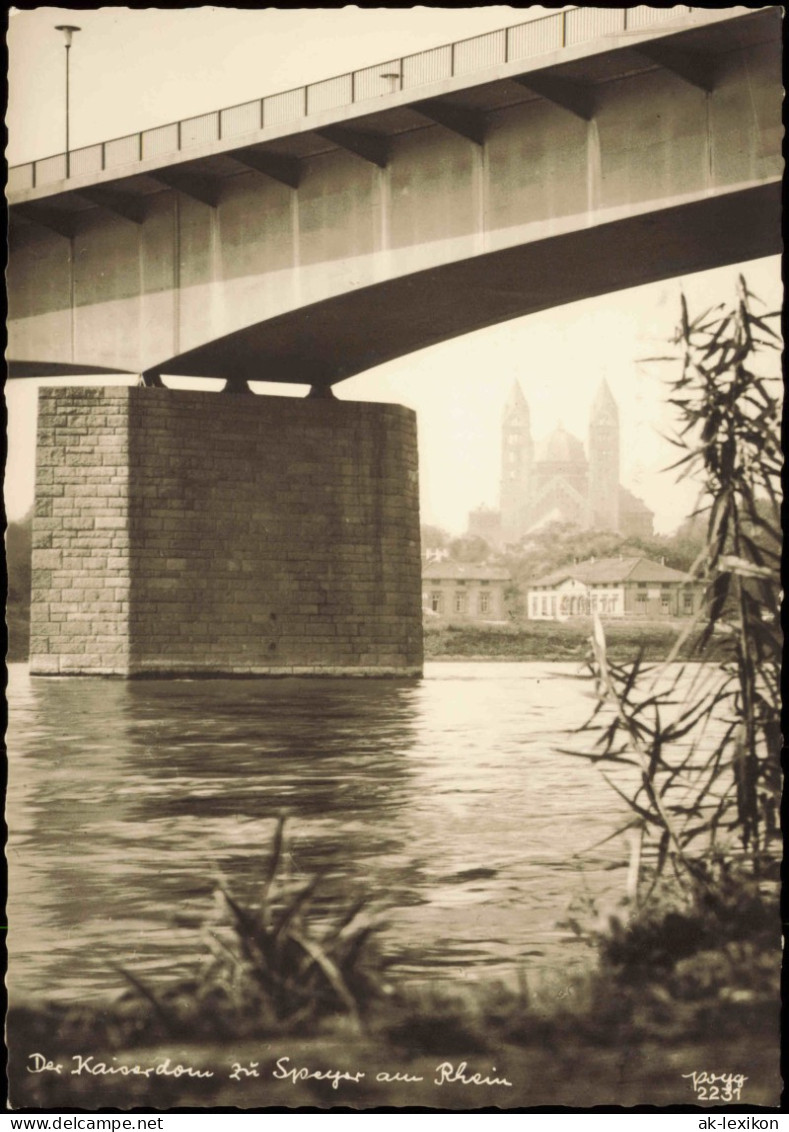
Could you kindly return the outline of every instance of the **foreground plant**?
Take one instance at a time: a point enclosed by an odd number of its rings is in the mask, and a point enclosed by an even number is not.
[[[185,1027],[238,1034],[266,1030],[295,1030],[328,1016],[347,1015],[361,1031],[368,1008],[389,990],[383,980],[385,962],[373,944],[382,924],[369,913],[370,900],[365,897],[337,910],[331,919],[310,914],[325,874],[318,873],[306,883],[295,884],[284,875],[285,817],[278,818],[271,850],[256,899],[243,903],[222,879],[216,886],[214,912],[203,924],[208,954],[195,976],[159,992],[126,970],[121,970],[137,998],[145,999],[168,1034],[182,1033]]]
[[[681,320],[674,339],[682,366],[680,376],[672,380],[670,402],[677,408],[681,422],[675,442],[683,453],[675,468],[701,480],[702,500],[697,514],[707,513],[706,543],[690,573],[706,585],[705,605],[678,640],[669,661],[690,645],[697,660],[707,659],[714,634],[717,657],[723,647],[724,658],[714,666],[646,667],[640,658],[625,666],[609,662],[602,625],[596,620],[591,667],[597,690],[596,710],[585,728],[596,737],[592,751],[571,752],[605,767],[609,783],[630,809],[631,817],[618,833],[632,828],[638,835],[631,865],[631,897],[637,906],[646,903],[669,870],[696,908],[699,901],[722,922],[730,909],[732,876],[764,893],[764,882],[776,878],[780,854],[778,816],[780,792],[780,674],[782,647],[780,620],[780,379],[757,372],[767,355],[781,349],[773,313],[757,313],[759,303],[740,276],[736,304],[714,308],[691,320],[683,295]]]

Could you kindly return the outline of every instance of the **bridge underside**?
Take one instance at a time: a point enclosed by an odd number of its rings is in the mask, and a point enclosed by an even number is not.
[[[781,184],[776,181],[598,224],[365,287],[237,330],[159,363],[144,374],[148,380],[160,375],[226,378],[232,387],[252,380],[329,386],[383,363],[460,335],[572,302],[653,282],[775,254],[781,251]],[[117,368],[41,360],[12,361],[8,363],[11,378],[125,372]]]
[[[568,303],[690,273],[780,253],[781,185],[776,182],[611,221],[399,278],[353,292],[250,326],[179,355],[157,367],[158,374],[228,378],[233,383],[258,380],[330,385],[388,361],[463,334]]]
[[[134,163],[11,194],[9,355],[12,376],[95,371],[221,377],[235,384],[257,379],[328,386],[383,362],[492,324],[595,295],[780,252],[781,117],[779,12],[763,9],[735,14],[679,13],[656,31],[632,30],[577,49],[508,62],[478,77],[459,75],[425,99],[423,89],[304,118],[239,141],[221,140],[171,158],[141,157]]]

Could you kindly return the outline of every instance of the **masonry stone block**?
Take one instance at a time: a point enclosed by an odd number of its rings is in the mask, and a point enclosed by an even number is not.
[[[417,675],[422,663],[417,457],[414,413],[399,406],[269,397],[235,398],[197,392],[125,389],[44,389],[40,394],[30,671],[41,674],[160,675]]]

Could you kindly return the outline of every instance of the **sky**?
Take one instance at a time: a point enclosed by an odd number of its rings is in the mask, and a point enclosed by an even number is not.
[[[693,485],[675,486],[673,474],[662,471],[675,457],[675,451],[661,436],[673,429],[664,394],[665,369],[641,360],[663,352],[678,318],[680,293],[684,289],[693,310],[733,298],[737,271],[743,270],[752,289],[775,308],[781,300],[779,260],[774,258],[603,296],[508,322],[386,364],[334,387],[340,398],[400,402],[416,409],[419,433],[422,522],[437,524],[456,534],[464,531],[469,510],[480,505],[497,506],[502,409],[516,379],[530,404],[534,439],[539,440],[559,424],[585,441],[590,404],[602,379],[607,380],[620,408],[622,482],[654,510],[656,531],[670,533],[694,507],[698,489]],[[215,109],[546,14],[546,9],[491,6],[471,8],[344,9],[121,8],[12,10],[8,34],[9,57],[8,162],[14,165],[64,150],[64,46],[55,24],[79,24],[71,54],[71,144],[74,148]],[[64,382],[11,381],[6,388],[9,439],[4,498],[9,519],[20,519],[33,502],[36,399],[38,385]],[[259,385],[254,389],[285,394],[288,388]]]

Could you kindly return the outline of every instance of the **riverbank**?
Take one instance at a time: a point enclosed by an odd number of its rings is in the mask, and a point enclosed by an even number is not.
[[[583,662],[589,653],[589,642],[592,631],[592,620],[580,619],[569,622],[527,622],[504,624],[427,623],[424,628],[424,654],[426,660],[499,660],[561,662]],[[687,621],[666,622],[606,622],[605,627],[608,655],[616,664],[631,660],[641,651],[646,661],[657,662],[667,659]],[[722,641],[716,638],[705,652],[704,660],[719,660],[723,650]],[[682,646],[678,659],[689,659],[692,655],[692,639]]]
[[[598,975],[575,983],[562,1000],[529,1002],[494,985],[462,990],[452,997],[423,996],[388,1003],[369,1016],[364,1034],[346,1018],[327,1019],[297,1033],[263,1029],[252,1035],[224,1033],[219,1013],[213,1038],[198,1032],[194,1038],[157,1036],[149,1005],[110,1004],[100,1009],[15,1008],[8,1013],[9,1069],[12,1109],[88,1109],[258,1107],[370,1108],[419,1106],[465,1111],[483,1107],[514,1108],[706,1104],[778,1106],[780,1099],[777,962],[774,969],[775,997],[757,990],[753,977],[735,976],[733,985],[717,986],[722,954],[697,956],[696,969],[708,971],[707,986],[688,993],[688,971],[633,986]],[[715,1094],[704,1090],[705,1070],[728,1079]],[[134,1037],[135,1015],[141,1036]]]
[[[333,922],[308,914],[321,877],[293,889],[282,873],[286,859],[283,817],[275,833],[258,905],[246,905],[220,883],[205,929],[206,954],[180,979],[149,981],[116,966],[120,991],[113,1001],[88,1005],[57,1003],[10,1007],[6,1027],[11,1108],[73,1108],[349,1107],[362,1108],[421,1106],[447,1109],[622,1106],[715,1103],[778,1106],[781,1087],[779,1064],[780,972],[777,881],[756,884],[732,873],[712,904],[699,893],[692,900],[671,885],[639,911],[625,905],[610,913],[607,928],[574,921],[573,929],[588,958],[576,975],[562,970],[537,979],[524,956],[508,981],[393,977],[379,936],[384,926],[359,899],[336,909]]]
[[[424,655],[427,660],[496,660],[582,662],[588,654],[593,622],[589,618],[568,622],[549,622],[533,621],[503,624],[497,623],[469,624],[446,622],[427,622],[424,627]],[[605,627],[609,656],[616,662],[627,662],[642,650],[647,661],[661,661],[667,657],[687,622],[677,620],[669,622],[607,622]],[[28,662],[29,622],[15,610],[8,610],[9,645],[7,662]],[[717,637],[706,650],[704,659],[714,661],[721,659],[722,641]],[[692,650],[686,642],[678,659],[689,659]]]
[[[780,947],[777,865],[757,883],[729,859],[713,892],[701,885],[693,895],[670,882],[652,888],[646,905],[620,902],[601,919],[602,909],[575,912],[567,923],[585,954],[575,975],[564,965],[539,978],[526,951],[502,980],[426,975],[416,980],[395,974],[387,920],[364,896],[320,903],[323,874],[293,883],[283,815],[277,824],[267,862],[261,862],[251,904],[220,879],[202,924],[203,955],[194,954],[180,977],[145,977],[113,964],[118,992],[112,1002],[12,1005],[6,1021],[11,1108],[31,1109],[335,1107],[370,1108],[419,1106],[455,1110],[696,1104],[779,1105]]]

